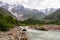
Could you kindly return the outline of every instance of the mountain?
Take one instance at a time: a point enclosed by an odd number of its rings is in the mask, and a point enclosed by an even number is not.
[[[0,7],[3,3],[2,0],[1,2],[0,0]]]
[[[17,19],[19,19],[19,20],[25,20],[29,18],[37,19],[37,18],[40,19],[43,18],[46,14],[44,14],[43,12],[41,12],[35,9],[29,9],[29,8],[25,8],[23,5],[18,5],[19,4],[15,5],[10,8],[9,11],[18,18]],[[34,18],[35,16],[36,18]],[[39,17],[39,18],[38,18]]]
[[[30,14],[29,14],[31,19],[39,20],[46,16],[46,14],[44,14],[44,13],[39,11],[35,9],[31,10]]]
[[[45,17],[44,18],[44,19],[49,20],[58,20],[56,21],[60,20],[60,9],[58,9],[58,10],[50,14]]]
[[[32,18],[30,19],[35,19],[39,20],[45,16],[47,15],[45,14],[44,13],[39,11],[40,10],[26,8],[22,5],[16,5],[13,7],[12,8],[10,11],[14,14],[14,13],[18,14],[15,16],[20,17],[17,19],[21,19],[21,18],[25,19]]]
[[[25,20],[29,18],[32,19],[40,20],[41,19],[48,15],[50,13],[54,12],[56,10],[54,8],[50,8],[42,9],[40,10],[27,8],[22,5],[18,4],[10,5],[7,3],[1,2],[0,0],[0,7],[1,7],[11,12],[12,15],[15,16],[16,19],[21,20]]]
[[[18,5],[14,5],[11,9],[11,13],[12,12],[16,14],[15,16],[19,18],[17,19],[23,19],[21,20],[30,18],[32,19],[36,19],[39,20],[43,18],[51,13],[55,12],[57,9],[58,8],[50,8],[42,9],[39,11],[40,10],[26,8],[22,5],[16,4]]]
[[[38,19],[39,20],[45,16],[47,15],[45,14],[44,13],[39,11],[40,10],[26,8],[22,5],[18,4],[10,5],[8,3],[4,3],[0,1],[1,6],[0,7],[1,7],[11,12],[11,14],[15,16],[18,20],[25,20],[29,18],[33,19]],[[35,17],[36,18],[34,18],[34,17]]]
[[[5,9],[8,10],[9,6],[9,4],[7,3],[3,3],[5,2],[0,1],[0,7]]]
[[[47,9],[42,9],[39,11],[43,12],[48,15],[51,13],[55,12],[58,8],[45,8]]]

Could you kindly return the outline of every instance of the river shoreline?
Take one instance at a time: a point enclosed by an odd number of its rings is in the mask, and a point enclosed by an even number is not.
[[[47,25],[39,26],[37,25],[33,26],[29,26],[30,29],[40,30],[45,31],[49,31],[50,30],[55,31],[60,30],[60,25],[56,25],[52,24],[53,25]]]
[[[55,32],[59,31],[60,33],[60,25],[48,25],[40,26],[37,25],[33,26],[19,26],[12,29],[6,32],[1,32],[0,30],[0,40],[16,40],[14,39],[19,40],[21,39],[19,38],[24,38],[22,39],[26,38],[26,40],[30,39],[29,38],[28,33],[26,31],[22,31],[23,28],[28,29],[34,30],[45,31],[50,31],[54,32],[57,31]],[[27,29],[27,31],[28,31],[28,30]]]

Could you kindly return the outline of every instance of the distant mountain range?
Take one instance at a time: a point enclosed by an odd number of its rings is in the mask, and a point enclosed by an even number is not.
[[[43,9],[39,10],[41,11],[48,15],[51,13],[55,12],[58,8],[45,8],[47,9]]]
[[[19,20],[25,20],[29,18],[39,20],[43,18],[49,14],[54,12],[58,9],[50,8],[49,8],[38,10],[34,9],[26,8],[22,5],[18,4],[10,5],[8,3],[4,3],[0,1],[0,7],[1,7],[7,10],[8,11],[10,11],[12,15],[13,15]]]
[[[50,14],[43,18],[46,20],[52,20],[55,21],[53,20],[59,21],[60,19],[60,9],[58,9],[58,10]]]
[[[11,12],[17,14],[15,15],[19,18],[17,19],[23,19],[21,18],[25,19],[29,18],[34,19],[39,19],[39,20],[44,17],[46,16],[46,14],[42,12],[38,11],[40,10],[26,8],[22,5],[16,5],[10,9]]]

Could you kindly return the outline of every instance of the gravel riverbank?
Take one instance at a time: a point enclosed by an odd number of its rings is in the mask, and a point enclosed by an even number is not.
[[[28,37],[26,31],[21,31],[23,30],[19,27],[16,27],[16,28],[9,30],[11,31],[4,32],[0,32],[0,40],[28,40]]]

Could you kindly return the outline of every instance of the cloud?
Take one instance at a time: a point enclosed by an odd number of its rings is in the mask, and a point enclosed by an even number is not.
[[[6,2],[10,4],[21,4],[25,6],[26,7],[34,9],[38,9],[39,10],[43,8],[60,8],[60,0],[0,0],[1,1]]]

